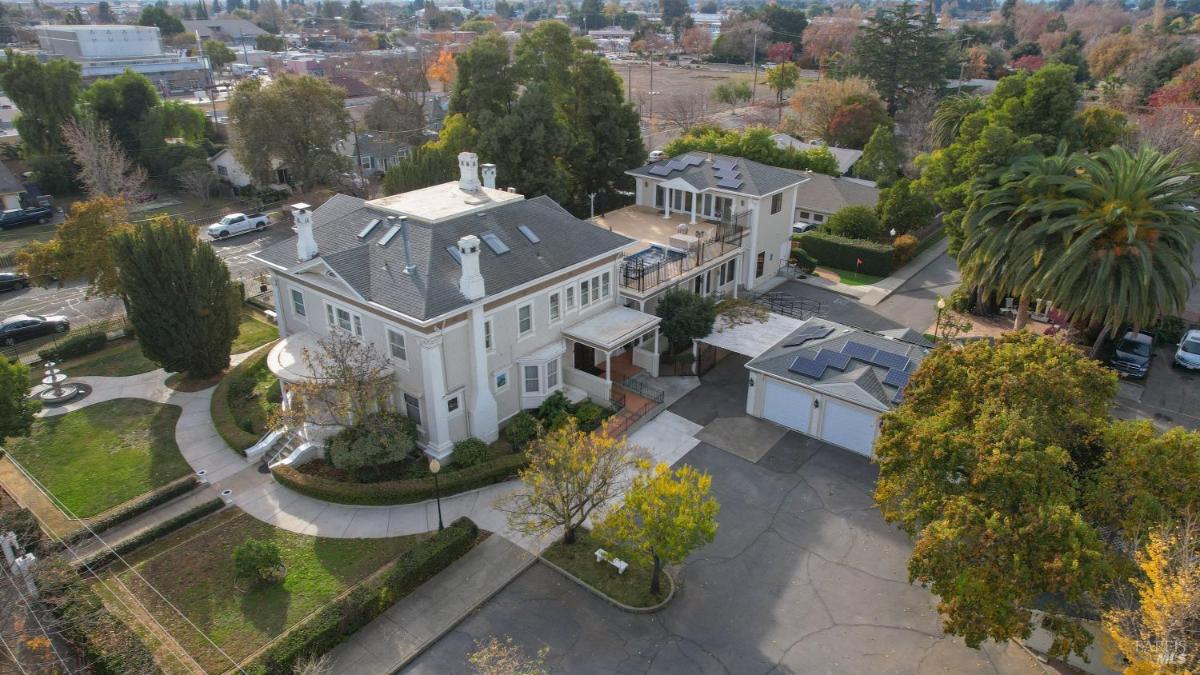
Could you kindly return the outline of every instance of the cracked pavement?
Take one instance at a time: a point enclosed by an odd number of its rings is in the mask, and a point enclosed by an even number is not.
[[[535,564],[407,667],[405,673],[470,673],[466,659],[476,640],[509,635],[529,653],[548,647],[547,665],[553,673],[1014,673],[1041,672],[1036,663],[1014,644],[987,644],[980,650],[969,649],[959,638],[942,635],[934,596],[907,581],[906,562],[912,545],[904,534],[883,521],[871,498],[876,471],[866,458],[789,431],[756,465],[703,442],[680,461],[713,475],[713,493],[721,504],[716,541],[692,555],[674,574],[680,585],[677,596],[664,610],[652,615],[633,615],[614,608],[543,565]],[[705,385],[672,407],[672,411],[706,424],[717,409],[729,414],[745,387],[722,362],[705,380]]]

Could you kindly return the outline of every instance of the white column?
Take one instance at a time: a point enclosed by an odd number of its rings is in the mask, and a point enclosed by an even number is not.
[[[606,366],[605,371],[605,377],[608,393],[611,397],[612,380],[611,365],[611,352],[605,351],[605,362]]]
[[[692,203],[690,223],[695,225],[697,221],[697,209],[700,196],[699,192],[692,192]]]
[[[669,219],[671,211],[672,188],[664,188],[664,219]]]
[[[424,398],[427,445],[425,452],[429,455],[440,460],[450,455],[454,446],[449,437],[448,420],[445,399],[446,392],[442,354],[442,335],[436,335],[420,340]]]
[[[654,357],[652,361],[652,376],[656,378],[660,376],[660,366],[659,343],[659,329],[656,325],[654,333],[653,347]]]
[[[469,410],[470,420],[469,426],[471,435],[487,442],[492,442],[498,438],[498,420],[497,405],[490,387],[490,373],[484,339],[484,308],[478,305],[471,310],[469,340],[472,370]]]
[[[286,323],[285,316],[285,307],[287,300],[283,296],[280,286],[278,277],[272,274],[271,280],[272,291],[274,298],[274,303],[276,314],[276,322],[279,336],[282,338],[287,337],[289,333]]]
[[[738,264],[738,258],[736,257],[732,259],[733,261],[733,273],[732,277],[733,281],[732,297],[736,299],[738,290],[738,284],[737,275],[740,270]]]

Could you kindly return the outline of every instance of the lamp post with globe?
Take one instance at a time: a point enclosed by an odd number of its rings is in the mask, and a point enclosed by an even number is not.
[[[444,527],[440,502],[440,490],[438,480],[438,474],[441,468],[440,462],[436,459],[431,459],[429,466],[430,472],[433,474],[435,486],[435,498],[437,503],[438,521],[438,531],[444,530]]]

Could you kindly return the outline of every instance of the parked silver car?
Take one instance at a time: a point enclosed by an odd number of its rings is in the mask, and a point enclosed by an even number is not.
[[[1193,329],[1186,332],[1180,342],[1175,353],[1174,362],[1179,366],[1190,369],[1200,369],[1200,329]]]

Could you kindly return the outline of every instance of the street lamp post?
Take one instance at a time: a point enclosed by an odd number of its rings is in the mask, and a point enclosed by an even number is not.
[[[940,296],[936,304],[937,310],[937,317],[935,325],[935,331],[934,335],[935,339],[940,337],[940,331],[944,312],[946,305],[945,299]]]
[[[440,502],[440,489],[438,481],[438,475],[441,467],[440,462],[436,459],[432,459],[429,464],[430,471],[433,475],[435,484],[435,498],[437,503],[438,521],[438,529],[440,533],[444,528],[442,513]]]

